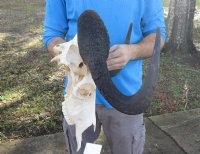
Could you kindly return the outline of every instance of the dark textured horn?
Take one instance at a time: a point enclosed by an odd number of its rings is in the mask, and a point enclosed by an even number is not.
[[[106,61],[108,57],[109,51],[109,37],[106,29],[100,17],[93,11],[86,11],[79,17],[78,24],[78,43],[81,57],[83,58],[84,63],[88,66],[90,70],[95,83],[100,92],[104,97],[113,107],[119,111],[124,113],[133,115],[142,113],[149,107],[154,89],[159,69],[160,55],[160,30],[158,27],[157,31],[156,40],[153,54],[150,66],[148,70],[146,78],[142,86],[139,91],[135,94],[131,96],[126,96],[121,93],[115,86],[112,81],[107,67]]]
[[[131,35],[133,24],[134,23],[131,23],[128,30],[126,38],[124,43],[126,44],[130,44]],[[117,75],[121,70],[122,69],[116,69],[118,70],[114,70],[110,71],[110,74],[112,77]]]

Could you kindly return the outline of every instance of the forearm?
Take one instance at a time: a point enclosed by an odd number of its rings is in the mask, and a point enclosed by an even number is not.
[[[151,34],[147,36],[140,42],[141,43],[129,45],[130,50],[131,54],[131,58],[130,58],[131,60],[142,59],[148,58],[152,56],[155,43],[156,35],[157,34]],[[161,38],[161,48],[163,48],[164,44],[164,42]]]
[[[53,57],[57,55],[59,53],[57,53],[53,50],[54,46],[56,46],[58,44],[66,42],[65,40],[59,37],[55,38],[48,46],[48,50],[49,54]]]

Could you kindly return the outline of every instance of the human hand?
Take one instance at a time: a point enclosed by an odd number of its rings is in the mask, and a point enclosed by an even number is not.
[[[121,69],[130,61],[128,60],[134,59],[134,54],[133,54],[131,45],[123,44],[119,45],[115,45],[110,48],[109,55],[107,61],[107,66],[109,71],[120,69]]]
[[[60,51],[55,51],[56,44],[57,45],[58,45],[62,43],[63,43],[67,42],[63,39],[58,37],[53,40],[52,41],[48,46],[48,51],[51,56],[54,57],[60,54]]]

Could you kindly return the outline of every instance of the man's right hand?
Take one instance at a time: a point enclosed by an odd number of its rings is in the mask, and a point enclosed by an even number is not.
[[[54,47],[59,44],[64,43],[67,41],[59,37],[58,37],[56,38],[52,41],[51,42],[48,46],[48,51],[51,56],[54,57],[59,54],[59,53],[53,50]]]

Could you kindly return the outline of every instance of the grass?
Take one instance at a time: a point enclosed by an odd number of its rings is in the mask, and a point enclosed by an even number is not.
[[[12,138],[16,138],[36,136],[55,132],[62,131],[62,121],[61,104],[63,97],[63,85],[65,72],[59,71],[56,65],[50,63],[50,57],[43,48],[42,40],[44,7],[44,1],[19,0],[17,1],[8,1],[2,0],[0,3],[2,10],[2,17],[0,23],[0,39],[1,43],[0,62],[0,110],[1,114],[0,119],[0,141]]]
[[[39,0],[35,1],[29,0],[19,0],[15,1],[1,0],[0,5],[2,9],[0,21],[0,89],[0,110],[1,114],[0,119],[0,141],[4,141],[8,139],[36,136],[62,131],[62,120],[61,103],[63,100],[63,85],[65,73],[59,69],[55,64],[50,63],[51,56],[50,58],[43,47],[41,38],[43,30],[44,0]],[[147,115],[152,115],[200,107],[200,68],[194,68],[178,63],[175,58],[168,56],[162,55],[160,75],[151,107],[147,113]],[[187,83],[189,91],[186,99],[186,93],[184,90],[185,83]],[[196,36],[194,41],[198,41]]]
[[[161,63],[160,74],[154,97],[150,111],[152,111],[149,113],[153,115],[156,114],[160,114],[168,112],[178,111],[196,108],[200,108],[200,84],[199,86],[200,80],[200,69],[198,68],[193,68],[191,67],[178,62],[177,58],[167,55],[162,55],[161,59]]]
[[[163,2],[163,6],[165,7],[169,7],[170,0],[162,0]]]
[[[196,4],[199,9],[200,6],[200,0],[196,0]]]
[[[8,138],[14,138],[36,136],[52,132],[56,132],[62,130],[61,125],[62,123],[61,106],[63,90],[63,78],[58,76],[61,74],[57,70],[54,64],[49,64],[50,59],[46,53],[41,53],[41,49],[36,49],[39,51],[29,51],[25,55],[16,60],[12,59],[12,63],[7,68],[6,64],[8,63],[3,63],[3,76],[0,83],[1,85],[1,106],[0,131]],[[62,76],[64,77],[64,73]]]

